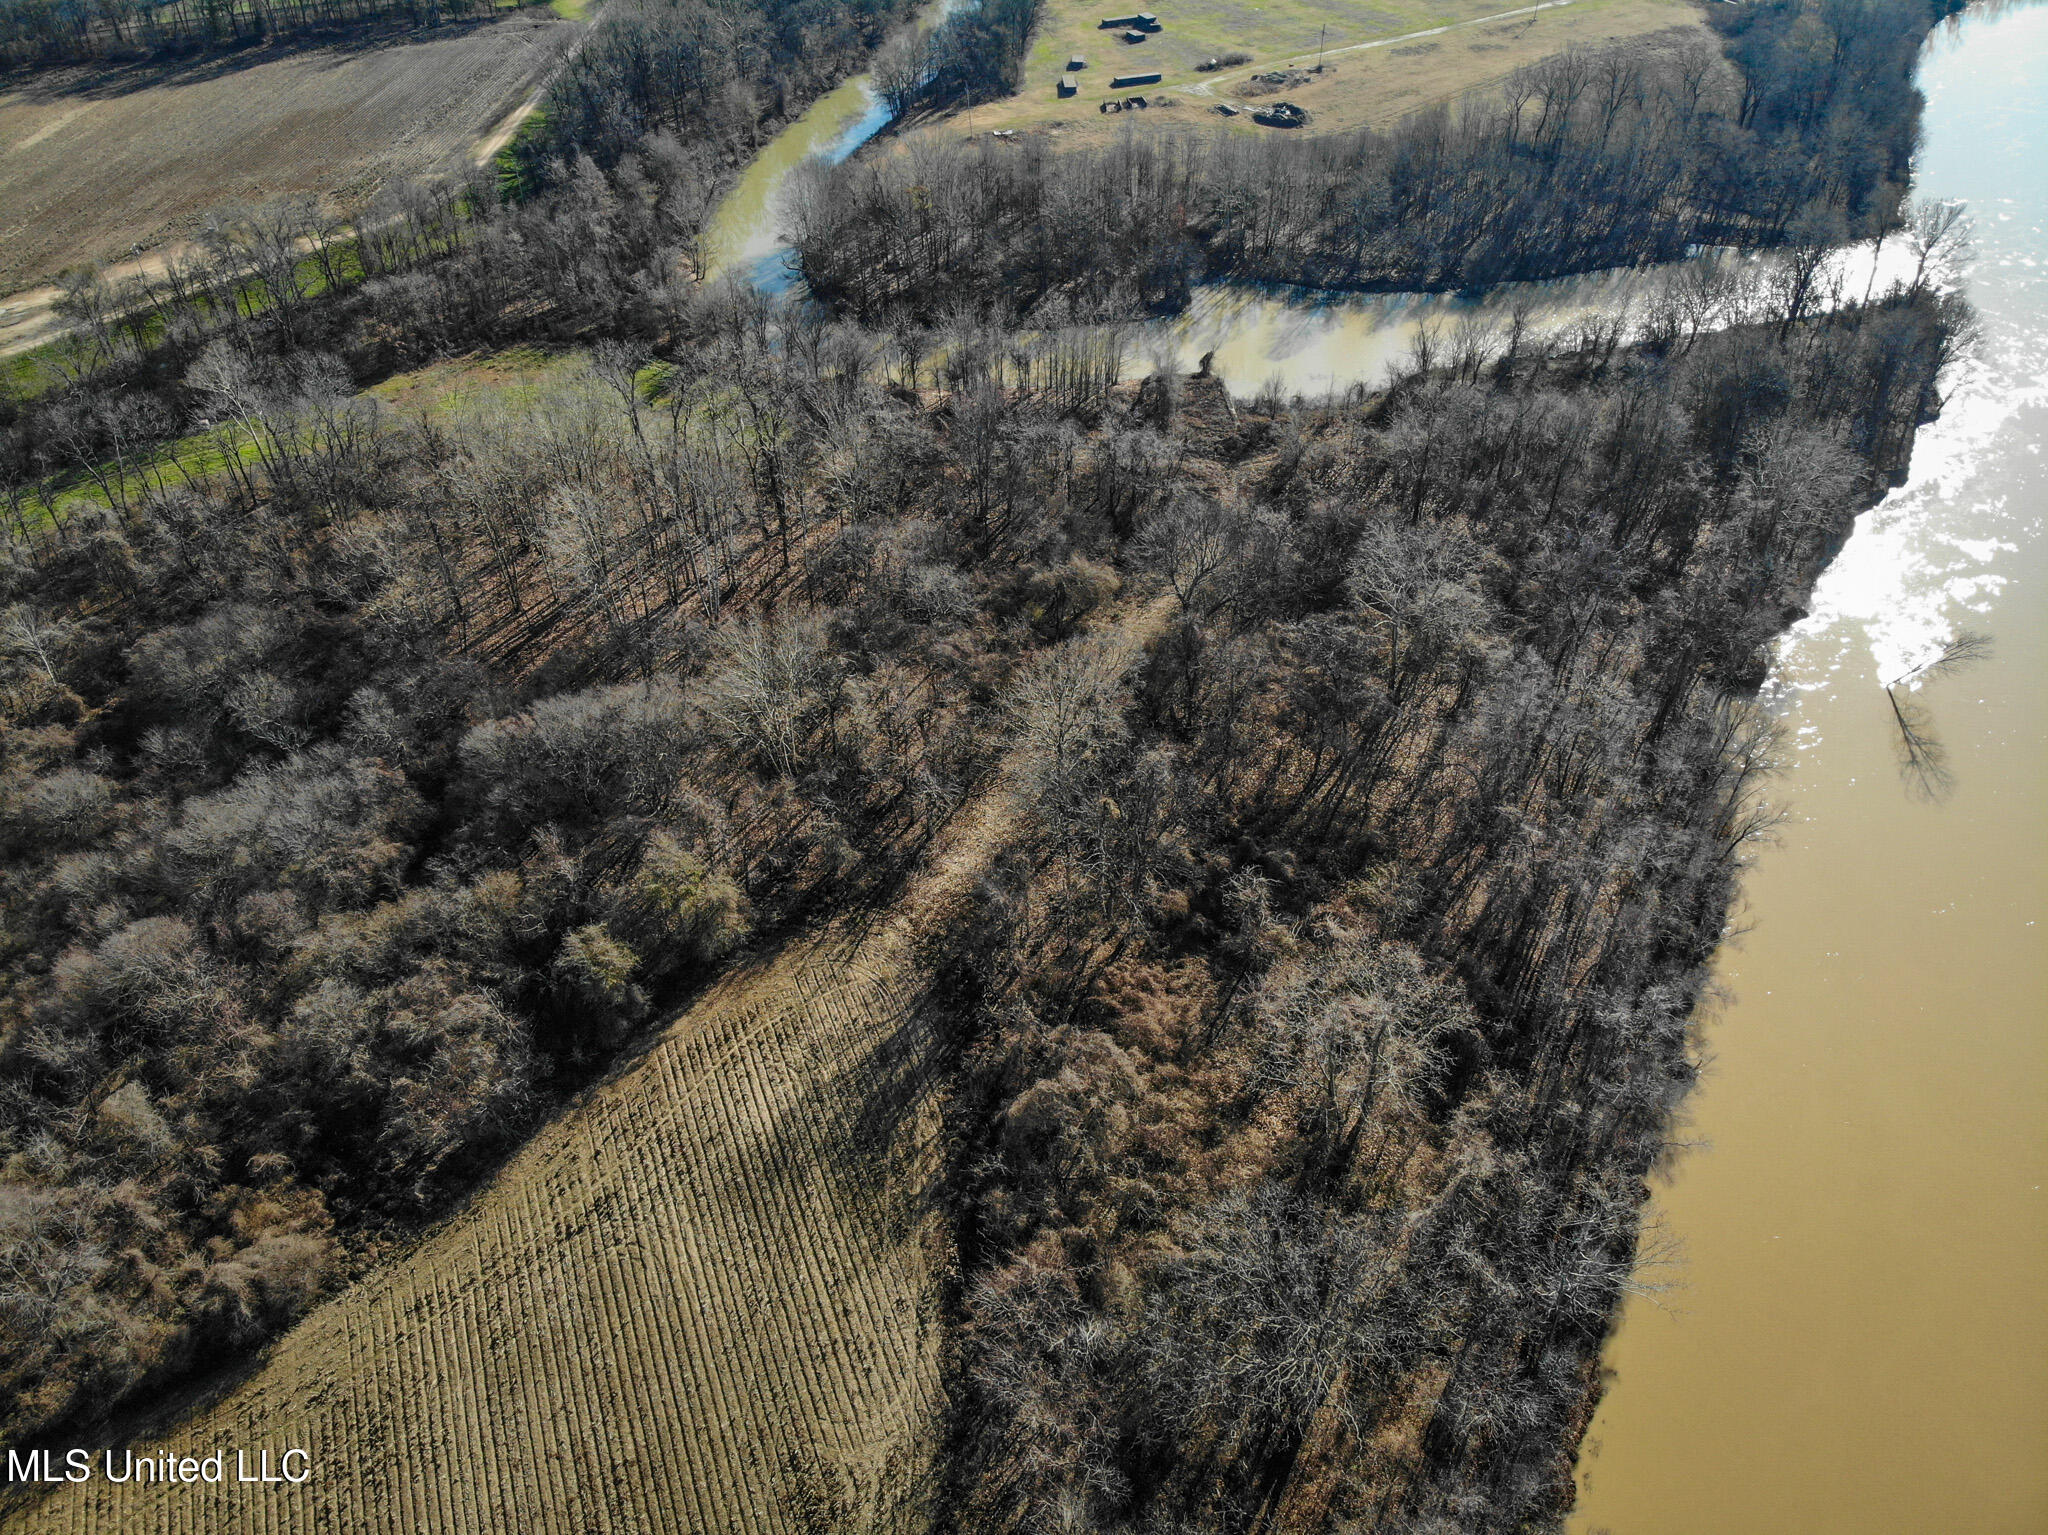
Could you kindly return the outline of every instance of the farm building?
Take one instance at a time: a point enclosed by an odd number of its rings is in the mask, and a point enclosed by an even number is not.
[[[1070,72],[1061,75],[1057,85],[1057,93],[1062,98],[1074,96],[1078,90],[1078,81],[1075,75]]]
[[[1116,76],[1110,82],[1111,88],[1118,89],[1159,83],[1162,77],[1160,71]]]
[[[1160,31],[1161,25],[1155,13],[1136,13],[1134,14],[1104,18],[1098,22],[1099,29],[1108,30],[1127,28],[1144,32]]]
[[[1086,60],[1084,56],[1077,54],[1070,57],[1066,65],[1066,69],[1069,73],[1080,71],[1086,67]]]
[[[1121,34],[1122,40],[1128,44],[1142,43],[1149,34],[1136,29],[1130,29]]]

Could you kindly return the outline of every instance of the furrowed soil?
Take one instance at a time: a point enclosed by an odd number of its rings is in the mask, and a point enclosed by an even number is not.
[[[468,154],[540,81],[582,28],[539,9],[502,18],[375,37],[344,46],[255,48],[193,61],[16,73],[0,81],[0,293],[14,293],[84,261],[116,262],[190,237],[205,210],[290,193],[313,193],[345,206],[399,177],[431,173]]]
[[[553,1121],[469,1205],[420,1244],[308,1316],[255,1371],[177,1426],[132,1447],[139,1456],[305,1448],[316,1469],[303,1487],[75,1484],[0,1513],[0,1535],[60,1535],[440,1531],[589,1532],[906,1532],[927,1529],[939,1432],[939,1290],[951,1244],[938,1204],[942,1027],[924,995],[924,953],[1016,827],[1016,802],[1003,773],[956,812],[897,901],[847,918],[722,981],[662,1032],[649,1049]],[[1113,626],[1133,645],[1157,635],[1171,609],[1164,599],[1123,609]]]
[[[483,1195],[418,1249],[311,1315],[238,1390],[138,1453],[205,1455],[223,1447],[307,1449],[315,1471],[304,1487],[78,1485],[0,1522],[0,1529],[90,1535],[113,1531],[790,1531],[914,1528],[938,1376],[929,1254],[942,1246],[924,1194],[937,1167],[930,1028],[891,985],[813,954],[721,987],[676,1025],[644,1057],[538,1136]]]
[[[1390,124],[1420,108],[1488,89],[1516,70],[1569,47],[1668,46],[1700,32],[1700,12],[1693,0],[1537,0],[1519,6],[1500,0],[1438,0],[1412,5],[1308,7],[1291,4],[1255,7],[1204,0],[1181,8],[1155,7],[1162,30],[1133,46],[1095,25],[1098,17],[1125,13],[1075,0],[1056,0],[1027,60],[1025,84],[1017,95],[916,131],[953,135],[1006,129],[1055,134],[1071,144],[1103,140],[1121,132],[1178,129],[1247,133],[1287,132],[1253,124],[1249,109],[1282,98],[1311,112],[1310,133]],[[1326,69],[1310,81],[1262,91],[1255,75],[1314,70],[1320,56]],[[1075,97],[1060,100],[1055,87],[1067,59],[1075,53],[1086,58]],[[1109,88],[1112,75],[1160,70],[1162,82],[1136,90]],[[1253,62],[1207,73],[1195,66],[1238,49],[1253,54]],[[1101,103],[1137,95],[1148,99],[1145,111],[1104,115]],[[1216,110],[1225,102],[1245,109],[1233,118]],[[1326,44],[1318,55],[1318,28],[1328,22]]]

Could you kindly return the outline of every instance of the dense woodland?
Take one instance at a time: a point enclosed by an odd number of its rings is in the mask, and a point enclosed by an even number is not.
[[[1249,1497],[1523,1508],[1554,1496],[1608,1309],[1629,1268],[1639,1183],[1689,1071],[1685,1022],[1747,836],[1768,733],[1740,701],[1785,610],[1880,472],[1897,468],[1959,320],[1926,290],[1789,328],[1775,310],[1734,332],[1491,358],[1455,351],[1372,402],[1231,410],[1204,379],[1117,387],[1113,339],[1048,338],[1024,372],[999,334],[946,337],[943,366],[861,333],[706,299],[652,391],[635,350],[600,349],[581,380],[515,407],[410,423],[335,387],[332,362],[297,353],[250,372],[213,353],[203,375],[265,445],[261,461],[203,486],[166,485],[13,551],[0,834],[6,838],[4,1405],[13,1441],[263,1336],[304,1307],[357,1243],[425,1215],[741,940],[887,885],[1001,751],[1025,754],[1034,826],[946,962],[968,1056],[956,1116],[965,1272],[959,1497],[979,1516],[1160,1513],[1234,1529]],[[1148,647],[1105,620],[1162,599],[1171,619]]]
[[[166,0],[0,0],[0,65],[37,65],[167,55],[237,47],[283,39],[346,36],[391,29],[395,25],[429,28],[450,20],[491,16],[501,8],[498,0]]]
[[[1035,765],[1036,832],[985,892],[978,928],[955,962],[975,1019],[956,1115],[966,1291],[957,1378],[957,1486],[965,1527],[1018,1529],[1507,1531],[1548,1527],[1569,1503],[1573,1456],[1597,1395],[1599,1346],[1638,1259],[1640,1205],[1695,1067],[1691,1024],[1746,844],[1770,825],[1756,795],[1773,750],[1769,720],[1748,703],[1772,641],[1874,487],[1896,472],[1968,316],[1925,290],[1800,326],[1773,309],[1690,338],[1677,326],[1634,354],[1578,337],[1563,354],[1451,349],[1362,406],[1242,412],[1227,426],[1195,383],[1157,376],[1137,395],[1120,453],[1151,458],[1153,494],[1110,514],[1118,579],[1171,592],[1171,624],[1150,648],[1103,640],[1040,662],[1016,706]]]
[[[644,400],[635,353],[601,351],[583,380],[520,408],[439,424],[406,423],[333,387],[331,361],[298,353],[255,371],[220,358],[217,399],[263,440],[261,463],[201,487],[165,487],[15,554],[6,608],[4,1150],[0,1419],[11,1442],[288,1321],[329,1277],[333,1228],[361,1239],[424,1214],[747,933],[883,873],[955,799],[981,738],[959,726],[979,676],[983,594],[962,574],[949,532],[903,505],[908,476],[944,511],[950,463],[934,425],[879,406],[840,336],[771,350],[757,314],[704,315],[702,343]]]
[[[1023,795],[1026,829],[931,956],[955,1057],[949,1194],[958,1240],[946,1519],[971,1529],[1511,1531],[1554,1524],[1597,1387],[1598,1346],[1638,1260],[1640,1200],[1695,1066],[1689,1021],[1759,809],[1771,731],[1748,701],[1776,635],[1859,507],[1901,472],[1970,320],[1921,270],[1865,303],[1822,303],[1825,240],[1894,219],[1917,99],[1904,84],[1919,12],[1765,0],[1703,72],[1703,114],[1754,135],[1792,96],[1728,86],[1804,36],[1817,148],[1779,186],[1788,258],[1766,285],[1677,284],[1640,331],[1437,336],[1386,390],[1333,402],[1231,401],[1213,377],[1131,376],[1134,341],[1114,328],[1009,329],[983,263],[932,263],[935,324],[893,278],[827,293],[890,329],[697,281],[696,240],[740,139],[648,76],[543,157],[510,201],[495,177],[395,189],[346,228],[299,202],[223,215],[204,258],[126,292],[81,274],[60,374],[1,403],[0,860],[0,1439],[15,1445],[79,1426],[261,1341],[472,1183],[546,1111],[742,950],[892,889],[961,802],[1000,775]],[[517,343],[574,344],[581,361],[542,390],[403,417],[358,388],[439,355]],[[1221,242],[1290,262],[1327,249],[1308,210],[1363,141],[1304,143],[1263,202],[1176,236],[1191,275]],[[1510,121],[1497,174],[1546,175],[1597,120],[1534,92]],[[1151,196],[1133,167],[1216,164],[1171,146],[1071,162],[1097,199],[1079,249]],[[1352,280],[1417,259],[1407,204],[1374,204]],[[1649,145],[1664,83],[1639,81],[1613,131]],[[1371,143],[1472,147],[1478,116]],[[691,57],[673,6],[649,23],[646,57]],[[1554,183],[1558,248],[1592,251]],[[1715,217],[1763,220],[1753,176]],[[1938,212],[1910,236],[1930,256],[1956,231]],[[861,170],[818,208],[895,183]],[[1122,268],[1111,306],[1159,300]],[[592,80],[633,78],[629,37]],[[1068,290],[1018,281],[1036,318]]]
[[[842,310],[878,324],[965,311],[1038,323],[1179,310],[1196,282],[1221,278],[1333,288],[1452,290],[1677,258],[1696,245],[1829,244],[1890,228],[1908,183],[1920,115],[1911,62],[1934,17],[1923,0],[1870,0],[1838,5],[1766,0],[1709,9],[1725,47],[1703,40],[1673,52],[1568,52],[1514,74],[1498,97],[1420,113],[1393,129],[1308,138],[1172,135],[1136,128],[1107,149],[1067,152],[1046,140],[921,142],[904,154],[850,162],[815,185],[792,230],[811,289]]]

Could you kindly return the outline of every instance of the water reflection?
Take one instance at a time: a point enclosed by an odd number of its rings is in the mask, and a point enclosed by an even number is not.
[[[1683,1315],[1632,1305],[1608,1354],[1615,1381],[1590,1435],[1578,1528],[1630,1535],[1735,1535],[1791,1529],[1816,1535],[2036,1535],[2048,1527],[2048,1113],[2048,688],[2048,541],[2041,537],[2048,485],[2048,98],[2048,8],[1975,11],[1932,42],[1920,78],[1929,100],[1921,192],[1969,201],[1979,253],[1966,283],[1985,333],[1939,421],[1921,430],[1908,482],[1862,518],[1778,654],[1770,692],[1798,750],[1775,795],[1790,811],[1778,846],[1744,879],[1744,938],[1721,956],[1719,981],[1735,999],[1712,1025],[1713,1068],[1693,1108],[1711,1150],[1687,1160],[1657,1202],[1690,1254]],[[1987,627],[1998,651],[1955,677],[1919,669]],[[1931,792],[1900,794],[1899,756]]]
[[[1191,370],[1205,353],[1236,396],[1247,397],[1276,388],[1284,395],[1320,396],[1379,386],[1413,358],[1419,346],[1446,352],[1475,347],[1494,354],[1514,343],[1542,341],[1572,349],[1632,342],[1657,329],[1681,336],[1759,319],[1776,303],[1786,260],[1778,254],[1709,249],[1685,261],[1541,282],[1503,284],[1480,295],[1403,293],[1367,295],[1219,284],[1200,286],[1186,314],[1142,328],[1165,342],[1180,366]],[[1913,278],[1921,257],[1897,238],[1847,248],[1829,255],[1814,285],[1813,309],[1854,301]]]
[[[1948,640],[1937,655],[1883,686],[1898,732],[1898,755],[1902,781],[1916,798],[1933,803],[1948,799],[1956,783],[1946,749],[1936,732],[1933,714],[1923,705],[1900,691],[1952,674],[1991,656],[1991,638],[1962,629]]]

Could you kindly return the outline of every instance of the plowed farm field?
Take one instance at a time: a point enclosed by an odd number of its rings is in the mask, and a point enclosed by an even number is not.
[[[939,1169],[931,1027],[888,986],[816,951],[725,983],[670,1028],[647,1054],[545,1130],[472,1205],[421,1246],[307,1318],[252,1377],[176,1431],[135,1451],[201,1456],[220,1450],[309,1451],[313,1476],[302,1485],[114,1486],[95,1478],[0,1520],[6,1535],[444,1532],[891,1532],[919,1526],[939,1388],[932,1255],[944,1246],[927,1192]]]
[[[542,10],[526,10],[502,19],[410,32],[341,46],[261,48],[185,63],[39,71],[0,78],[0,293],[14,293],[86,260],[113,263],[187,237],[208,208],[290,193],[316,193],[344,205],[396,177],[427,174],[468,153],[524,98],[581,29]]]
[[[922,1535],[931,1530],[940,1433],[941,1284],[951,1260],[951,1235],[939,1204],[944,1027],[926,997],[927,954],[1019,823],[1014,757],[956,811],[897,901],[850,915],[722,981],[666,1028],[647,1051],[558,1116],[455,1218],[301,1322],[252,1374],[133,1453],[184,1456],[303,1449],[314,1469],[304,1485],[68,1485],[0,1512],[0,1535],[716,1535]],[[1137,649],[1157,638],[1173,609],[1164,595],[1112,612],[1104,636]]]

